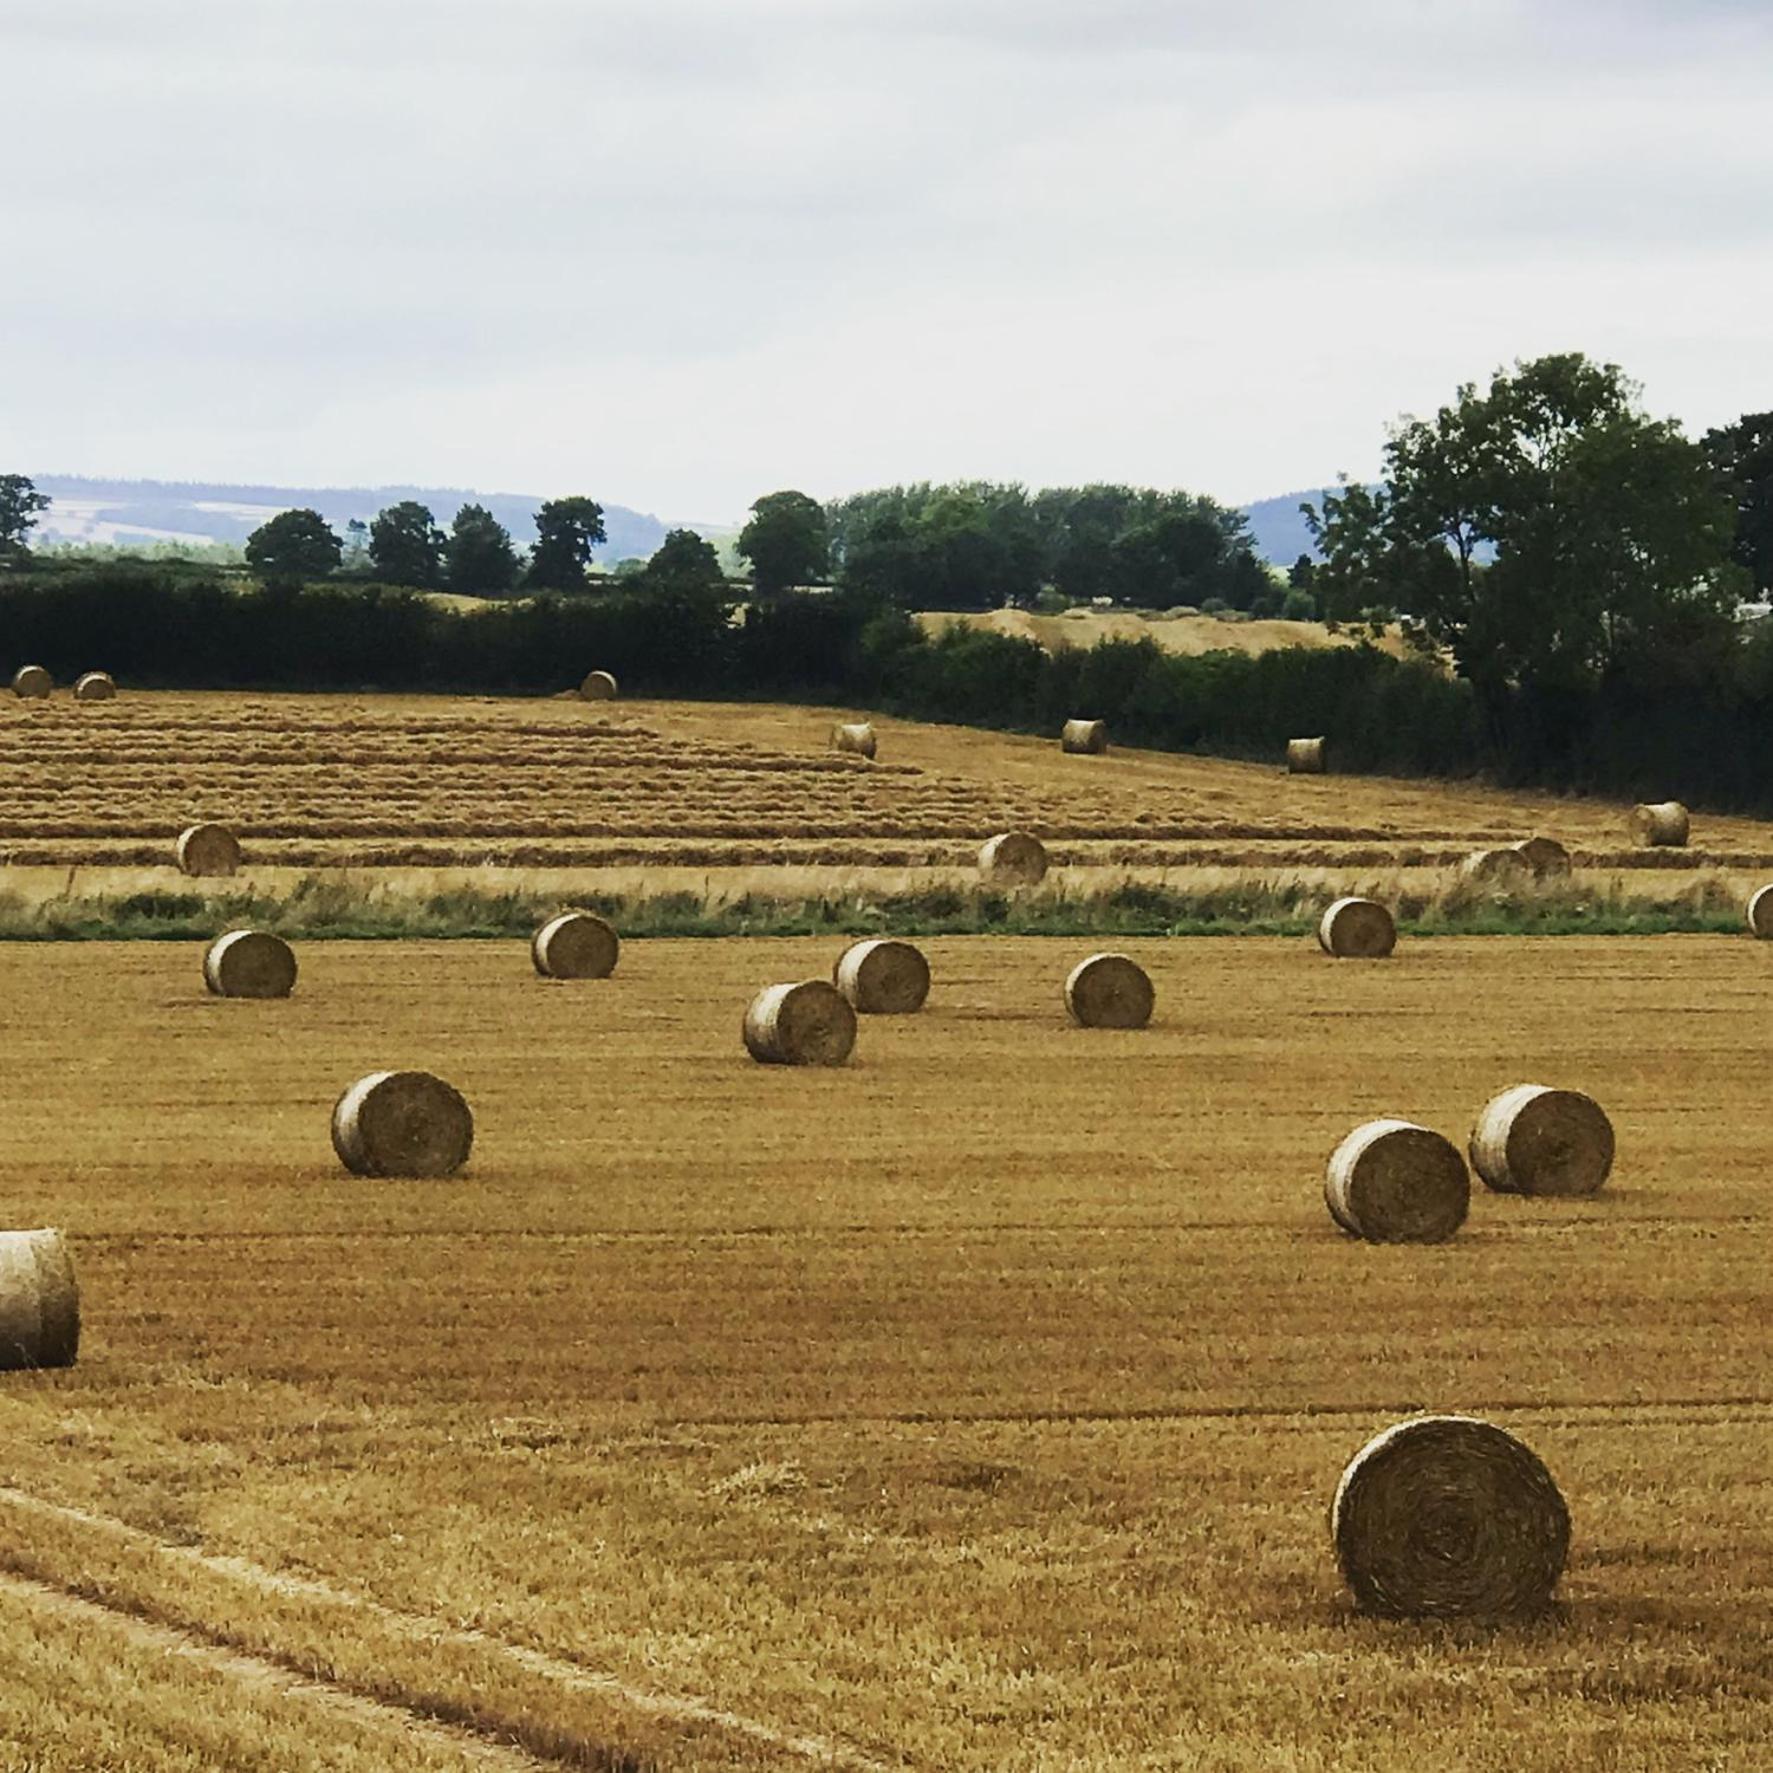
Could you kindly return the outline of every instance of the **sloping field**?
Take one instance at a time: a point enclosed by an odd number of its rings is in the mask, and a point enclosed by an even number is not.
[[[205,998],[195,951],[156,944],[12,947],[0,1007],[4,1224],[67,1224],[82,1268],[88,1340],[71,1372],[1,1375],[0,1669],[23,1706],[0,1709],[18,1767],[439,1767],[493,1764],[666,1770],[848,1766],[959,1772],[1753,1768],[1773,1735],[1768,1478],[1773,1251],[1765,1172],[1765,949],[1745,939],[1437,940],[1363,967],[1279,940],[1133,944],[1158,984],[1157,1021],[1141,1034],[1072,1030],[1059,1007],[1070,944],[1000,939],[930,942],[937,987],[922,1017],[866,1021],[852,1067],[814,1072],[753,1066],[736,1038],[740,1007],[758,984],[825,971],[830,945],[779,941],[634,943],[606,985],[543,985],[519,944],[310,945],[295,998],[259,1005]],[[1382,1424],[1420,1408],[1480,1410],[1529,1439],[1559,1479],[1576,1526],[1560,1612],[1536,1625],[1485,1631],[1358,1621],[1345,1605],[1325,1521],[1341,1464]],[[1587,1202],[1479,1195],[1465,1231],[1443,1247],[1362,1247],[1334,1232],[1318,1194],[1324,1154],[1356,1120],[1398,1112],[1461,1137],[1486,1096],[1524,1078],[1591,1090],[1619,1133],[1615,1181]],[[449,1183],[360,1182],[336,1167],[326,1117],[343,1084],[387,1064],[435,1067],[467,1092],[479,1120],[469,1171]]]
[[[247,842],[249,861],[274,866],[588,865],[966,867],[989,834],[1016,825],[1046,837],[1060,863],[1116,867],[1347,868],[1446,867],[1478,845],[1544,832],[1561,838],[1592,869],[1773,866],[1773,825],[1742,819],[1702,818],[1688,850],[1637,849],[1620,806],[1380,778],[1286,776],[1278,767],[1138,752],[1067,758],[1052,741],[882,720],[878,762],[830,753],[832,711],[787,706],[413,698],[127,693],[114,704],[0,702],[0,862],[21,866],[161,864],[180,828],[203,818],[225,822]]]
[[[1258,654],[1286,647],[1324,648],[1359,644],[1360,637],[1345,629],[1333,632],[1322,623],[1273,619],[1223,621],[1209,614],[1146,616],[1132,611],[1078,607],[1052,617],[1010,608],[976,613],[925,612],[917,619],[931,634],[956,623],[977,630],[1033,640],[1050,652],[1072,647],[1088,648],[1105,639],[1155,641],[1163,650],[1189,656],[1224,650]],[[1396,627],[1390,627],[1377,643],[1394,657],[1412,656]]]

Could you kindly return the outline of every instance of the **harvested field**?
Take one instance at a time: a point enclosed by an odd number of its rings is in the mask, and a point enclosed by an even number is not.
[[[735,1037],[756,980],[825,975],[841,943],[638,942],[594,995],[536,982],[524,944],[310,945],[296,997],[265,1005],[204,995],[196,945],[13,946],[0,1005],[7,1224],[67,1226],[80,1267],[85,1333],[77,1368],[4,1376],[8,1453],[0,1509],[0,1670],[33,1700],[5,1725],[21,1766],[212,1764],[262,1714],[281,1768],[462,1765],[509,1764],[757,1769],[828,1764],[982,1773],[1496,1768],[1562,1773],[1571,1767],[1755,1767],[1773,1730],[1773,1670],[1765,1647],[1773,1227],[1765,1186],[1764,948],[1740,938],[1413,943],[1381,968],[1335,965],[1308,941],[1128,942],[1167,1012],[1137,1034],[1069,1027],[1058,944],[1004,939],[927,942],[937,986],[919,1017],[866,1019],[848,1068],[757,1067]],[[1414,1409],[1482,1414],[1534,1448],[1567,1498],[1575,1531],[1558,1613],[1501,1631],[1357,1619],[1338,1579],[1327,1511],[1341,1469],[1374,1432]],[[1484,1192],[1447,1245],[1366,1246],[1336,1231],[1320,1196],[1324,1157],[1352,1124],[1393,1113],[1460,1137],[1485,1099],[1525,1075],[1602,1096],[1620,1153],[1599,1196],[1550,1201]],[[362,1183],[337,1168],[327,1115],[346,1082],[388,1063],[439,1070],[474,1101],[477,1144],[455,1181]],[[437,1726],[393,1752],[402,1713]]]

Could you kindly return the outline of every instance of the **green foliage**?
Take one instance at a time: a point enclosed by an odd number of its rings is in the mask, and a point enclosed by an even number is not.
[[[405,500],[383,509],[369,526],[369,554],[377,579],[386,584],[425,590],[440,589],[444,579],[445,535],[436,525],[431,511],[422,502]]]
[[[0,564],[21,564],[30,558],[27,542],[28,533],[35,525],[38,513],[49,508],[51,501],[49,497],[38,492],[30,478],[19,474],[0,475]]]
[[[1279,613],[1281,620],[1308,622],[1318,619],[1318,602],[1316,596],[1308,586],[1295,584],[1286,591],[1281,603]]]
[[[752,515],[737,539],[737,552],[750,563],[756,592],[763,597],[774,597],[794,586],[820,582],[828,569],[829,540],[824,509],[818,502],[797,491],[789,490],[762,496],[750,507]]]
[[[539,540],[534,544],[525,583],[528,589],[574,592],[586,589],[586,573],[593,547],[606,539],[603,508],[595,501],[582,495],[543,502],[535,517]]]
[[[722,598],[726,597],[726,582],[716,550],[696,532],[685,528],[669,531],[659,548],[644,565],[637,576],[640,584],[651,590],[670,590],[710,593]]]
[[[507,597],[516,587],[521,565],[508,532],[486,508],[476,504],[464,504],[457,513],[445,549],[447,589],[458,595],[486,598]]]
[[[1754,592],[1761,597],[1773,596],[1773,412],[1745,415],[1731,426],[1706,432],[1701,443],[1734,508],[1735,518],[1732,559],[1747,572]]]
[[[279,512],[249,536],[244,549],[247,567],[269,588],[288,590],[337,571],[341,560],[341,542],[319,513],[306,507]]]

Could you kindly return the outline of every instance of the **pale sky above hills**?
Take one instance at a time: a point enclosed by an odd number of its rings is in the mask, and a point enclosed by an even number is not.
[[[0,249],[0,470],[316,483],[411,481],[580,492],[677,517],[732,518],[758,493],[791,484],[823,497],[900,478],[1127,479],[1243,500],[1376,469],[1387,419],[1431,408],[1507,359],[1574,347],[1620,363],[1645,385],[1647,406],[1700,429],[1773,404],[1772,4],[1471,0],[1226,3],[1213,0],[248,0],[0,0],[0,160],[12,170]]]

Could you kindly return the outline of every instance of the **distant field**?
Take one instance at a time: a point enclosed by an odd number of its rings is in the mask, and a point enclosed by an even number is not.
[[[927,612],[917,618],[932,634],[953,623],[1014,637],[1033,639],[1050,651],[1068,647],[1089,647],[1104,639],[1153,640],[1166,651],[1190,656],[1221,650],[1258,654],[1284,647],[1320,648],[1356,645],[1359,637],[1343,629],[1333,633],[1321,623],[1277,620],[1222,621],[1211,615],[1145,616],[1134,612],[1079,607],[1052,617],[1016,610],[967,613]],[[1394,627],[1377,642],[1383,650],[1399,657],[1410,656],[1410,650]]]
[[[765,1070],[740,1052],[738,1014],[758,984],[826,971],[830,942],[635,943],[607,985],[542,985],[520,944],[306,945],[296,997],[268,1005],[206,999],[194,944],[8,948],[0,1007],[6,1224],[69,1226],[83,1274],[87,1345],[72,1372],[0,1377],[8,1449],[0,1486],[0,1763],[21,1768],[125,1767],[763,1769],[840,1765],[960,1773],[1753,1768],[1773,1738],[1767,1338],[1773,1295],[1765,1136],[1766,956],[1747,939],[1433,941],[1376,964],[1332,963],[1301,940],[1131,944],[1158,984],[1157,1022],[1137,1035],[1072,1030],[1060,1009],[1065,944],[999,939],[929,943],[937,986],[924,1016],[864,1024],[855,1065],[837,1072]],[[1325,1516],[1341,1464],[1377,1427],[1417,1408],[1480,1410],[1528,1438],[1568,1495],[1576,1540],[1557,1615],[1508,1631],[1375,1624],[1351,1617],[1332,1563]],[[1318,1194],[1324,1154],[1360,1118],[1401,1112],[1460,1137],[1489,1093],[1531,1077],[1595,1092],[1619,1129],[1616,1179],[1593,1201],[1548,1203],[1482,1194],[1459,1238],[1440,1247],[1365,1248],[1334,1232]],[[467,1175],[445,1184],[350,1180],[329,1152],[326,1115],[345,1082],[389,1063],[438,1068],[472,1099],[479,1135]]]

